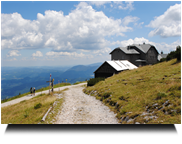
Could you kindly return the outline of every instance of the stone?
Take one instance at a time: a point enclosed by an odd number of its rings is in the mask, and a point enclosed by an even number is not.
[[[144,112],[140,115],[142,116],[145,115],[143,116],[150,114],[148,113]]]
[[[174,106],[173,105],[173,104],[169,104],[168,107]]]
[[[169,112],[165,111],[165,115],[168,115],[168,113]]]
[[[165,106],[169,104],[169,100],[168,100],[162,105]]]
[[[121,122],[125,121],[126,117],[122,117],[121,121],[123,121]]]
[[[153,107],[157,107],[158,105],[158,103],[156,103],[151,106]]]
[[[115,108],[118,108],[119,106],[118,101],[115,105]]]
[[[150,119],[154,119],[155,117],[155,119],[159,117],[153,116],[145,116],[144,118],[147,123],[149,120]]]
[[[128,115],[125,119],[126,123],[129,119],[129,116]]]
[[[162,110],[163,107],[159,107],[158,110]]]
[[[171,112],[173,112],[177,113],[177,110],[171,110]]]
[[[135,120],[130,118],[127,122],[127,123],[132,122]]]
[[[141,124],[139,122],[135,122],[135,124]]]

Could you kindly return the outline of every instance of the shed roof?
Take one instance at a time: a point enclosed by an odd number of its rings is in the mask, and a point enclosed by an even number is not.
[[[128,70],[129,68],[129,70],[133,69],[138,68],[138,67],[134,65],[127,60],[116,60],[118,61],[112,60],[114,61],[104,61],[107,63],[117,71]],[[94,72],[95,73],[103,64]]]

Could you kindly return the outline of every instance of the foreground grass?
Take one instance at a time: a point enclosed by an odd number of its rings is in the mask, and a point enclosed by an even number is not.
[[[27,95],[31,93],[29,92],[26,93],[12,97],[7,99],[1,100],[1,103],[3,103],[16,99]],[[62,83],[54,85],[54,88],[61,87],[69,85],[72,85],[69,83]],[[49,89],[49,87],[50,86],[46,87],[36,90],[36,92],[39,92],[44,91]]]
[[[41,124],[53,124],[56,120],[56,116],[60,113],[62,104],[63,104],[64,100],[64,91],[68,90],[68,88],[65,89],[59,92],[57,92],[57,94],[61,94],[61,97],[63,98],[58,98],[56,101],[56,105],[54,106],[52,111],[50,112],[49,113],[45,121],[41,121],[40,125]]]
[[[56,96],[47,94],[42,94],[40,95],[35,97],[29,100],[21,101],[21,102],[14,105],[12,105],[5,107],[1,108],[1,123],[4,124],[10,124],[8,123],[17,124],[35,124],[39,123],[46,112],[50,107],[56,100],[57,99]],[[35,106],[38,105],[40,106],[36,109]]]
[[[121,123],[149,123],[155,124],[159,123],[170,124],[181,124],[181,62],[176,64],[176,58],[168,62],[165,62],[150,66],[144,66],[134,70],[126,71],[120,73],[96,84],[96,85],[91,87],[87,87],[84,91],[85,93],[90,94],[94,96],[110,107],[111,110],[117,113],[117,117]]]

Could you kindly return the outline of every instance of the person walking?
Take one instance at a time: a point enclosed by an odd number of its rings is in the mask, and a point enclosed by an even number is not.
[[[30,89],[31,97],[32,95],[32,86]]]
[[[35,95],[35,86],[33,91],[34,93],[34,97]]]

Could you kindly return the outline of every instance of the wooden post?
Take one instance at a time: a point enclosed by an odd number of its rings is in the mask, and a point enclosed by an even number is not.
[[[50,73],[50,78],[49,89],[49,93],[50,95],[50,91],[51,79],[51,75]]]

